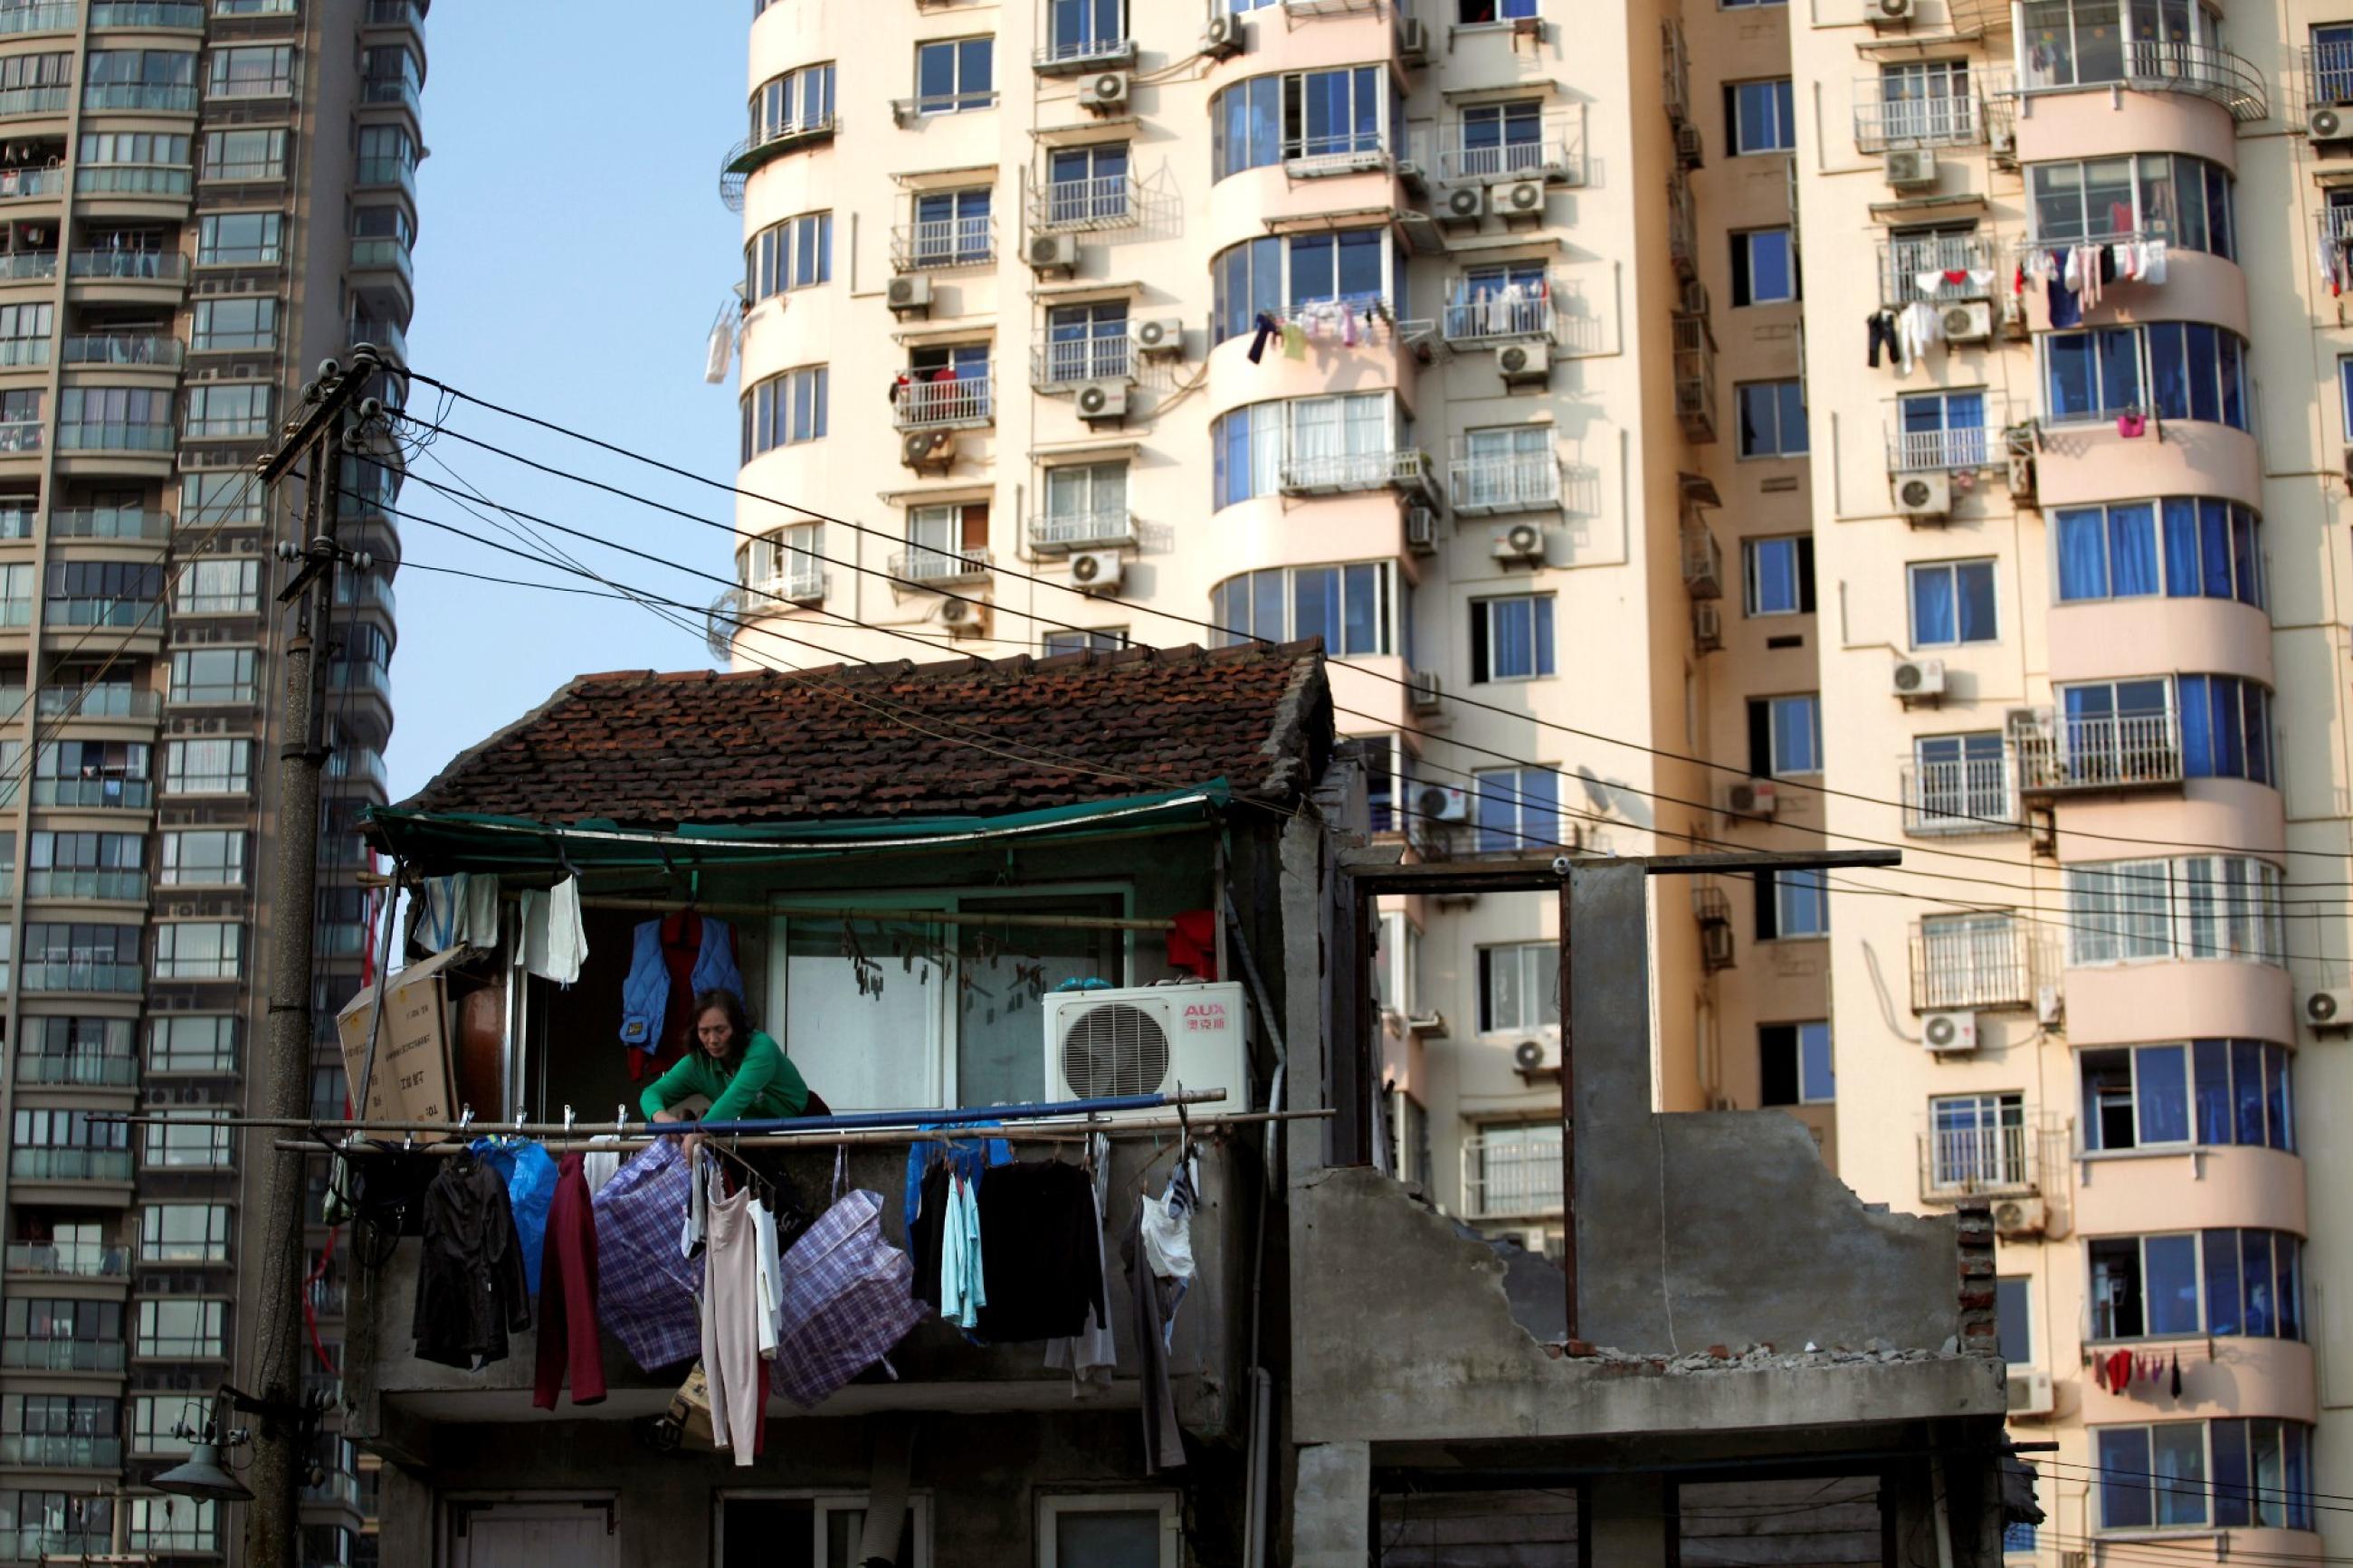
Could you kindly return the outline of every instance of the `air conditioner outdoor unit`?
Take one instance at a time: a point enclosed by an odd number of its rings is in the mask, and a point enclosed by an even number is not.
[[[955,637],[976,636],[986,633],[989,620],[989,605],[985,601],[961,596],[944,599],[938,614],[939,620]]]
[[[1916,13],[1916,0],[1867,0],[1867,16],[1876,20],[1910,20]]]
[[[1251,1110],[1247,1052],[1247,1015],[1242,986],[1236,982],[1049,993],[1043,998],[1046,1096],[1049,1101],[1174,1093],[1181,1089],[1224,1089],[1227,1098],[1214,1108],[1230,1113]],[[1165,1114],[1162,1110],[1111,1113],[1123,1119]]]
[[[1155,318],[1136,321],[1131,329],[1132,344],[1139,353],[1148,356],[1160,355],[1181,355],[1184,348],[1183,321],[1178,318]]]
[[[1404,528],[1405,541],[1409,552],[1416,554],[1434,554],[1438,548],[1438,513],[1434,508],[1417,505],[1406,509]]]
[[[1092,424],[1116,422],[1124,419],[1127,412],[1128,389],[1124,384],[1114,382],[1089,383],[1080,387],[1075,395],[1075,408],[1081,418]]]
[[[2014,158],[2016,148],[2014,125],[2006,120],[1988,125],[1988,136],[1989,151],[1997,158]]]
[[[1532,1037],[1518,1041],[1514,1047],[1514,1064],[1516,1070],[1525,1074],[1560,1069],[1561,1062],[1558,1040]]]
[[[2307,110],[2306,128],[2308,138],[2315,142],[2325,142],[2343,140],[2353,135],[2353,121],[2341,107],[2316,104]]]
[[[2013,501],[2022,503],[2031,501],[2036,494],[2036,474],[2034,458],[2029,453],[2011,453],[2008,458],[2008,488]]]
[[[1723,645],[1723,626],[1720,605],[1715,601],[1701,600],[1693,603],[1694,642],[1697,649],[1704,652],[1720,649]]]
[[[1132,79],[1126,72],[1111,71],[1099,74],[1088,79],[1080,89],[1079,100],[1082,106],[1098,112],[1124,110],[1130,104]]]
[[[1962,343],[1984,342],[1990,339],[1994,326],[1992,306],[1989,301],[1970,301],[1946,306],[1941,311],[1940,321],[1943,335],[1948,342]]]
[[[1076,552],[1069,558],[1072,584],[1090,593],[1116,594],[1122,583],[1124,563],[1118,552],[1112,551]]]
[[[953,463],[955,438],[953,432],[943,430],[912,432],[903,437],[902,446],[902,460],[908,467],[919,469],[931,468],[944,469]]]
[[[1540,342],[1516,342],[1502,345],[1496,351],[1497,367],[1505,386],[1526,385],[1543,385],[1548,382],[1550,371],[1549,353],[1546,345]]]
[[[1532,523],[1521,523],[1514,526],[1496,538],[1492,548],[1493,558],[1499,562],[1541,564],[1544,558],[1544,539],[1541,528]]]
[[[1409,703],[1414,712],[1426,715],[1437,713],[1442,708],[1443,697],[1440,677],[1434,672],[1422,671],[1412,674],[1409,690]]]
[[[2042,1236],[2049,1226],[2049,1217],[2044,1202],[2038,1198],[2018,1198],[2000,1201],[1993,1205],[1992,1213],[1997,1237],[2021,1238]]]
[[[1078,261],[1078,240],[1073,235],[1041,235],[1031,237],[1027,251],[1028,260],[1032,268],[1042,273],[1075,271]]]
[[[1721,791],[1722,809],[1728,816],[1770,820],[1778,809],[1778,792],[1776,784],[1768,780],[1751,779],[1731,782]]]
[[[1723,922],[1710,922],[1701,928],[1704,963],[1712,968],[1718,969],[1733,966],[1735,958],[1735,939],[1732,926]]]
[[[1546,205],[1546,188],[1542,179],[1521,179],[1497,188],[1493,205],[1508,219],[1519,219],[1532,222],[1541,220]]]
[[[931,278],[922,275],[893,277],[887,285],[887,302],[891,310],[896,315],[929,310],[934,302],[934,286]]]
[[[1922,1044],[1932,1054],[1958,1054],[1975,1051],[1978,1045],[1977,1015],[1967,1011],[1930,1012],[1924,1020]]]
[[[1951,481],[1948,473],[1932,472],[1900,475],[1896,487],[1897,510],[1908,520],[1941,521],[1950,515],[1951,508]]]
[[[2007,1374],[2008,1413],[2012,1416],[2049,1415],[2055,1406],[2052,1380],[2048,1372],[2024,1368],[2010,1368]]]
[[[1936,184],[1938,177],[1937,166],[1934,151],[1926,149],[1899,149],[1890,151],[1884,154],[1884,176],[1888,184],[1898,189],[1927,187]]]
[[[1891,680],[1893,693],[1906,702],[1938,700],[1945,696],[1947,677],[1944,662],[1937,658],[1909,658],[1897,661],[1893,668]]]
[[[1243,17],[1233,15],[1222,15],[1211,18],[1204,34],[1202,43],[1203,52],[1217,59],[1228,58],[1243,51],[1248,46]]]
[[[1461,823],[1470,820],[1469,792],[1460,787],[1430,784],[1418,787],[1415,794],[1414,812],[1418,819],[1426,823]]]
[[[1440,220],[1446,223],[1476,225],[1489,211],[1489,192],[1484,185],[1463,185],[1455,187],[1448,192],[1438,214]]]
[[[1419,18],[1400,17],[1397,25],[1397,48],[1399,58],[1405,63],[1416,65],[1426,64],[1429,51],[1428,27]]]
[[[1698,169],[1702,164],[1704,154],[1704,142],[1699,127],[1692,124],[1680,124],[1674,127],[1675,153],[1679,165],[1685,170]]]
[[[2353,1029],[2353,989],[2316,989],[2304,998],[2304,1015],[2306,1022],[2316,1030],[2341,1031]]]

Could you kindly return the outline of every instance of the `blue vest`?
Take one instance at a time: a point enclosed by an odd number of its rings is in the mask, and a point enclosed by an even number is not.
[[[624,1044],[651,1055],[658,1051],[670,990],[670,974],[663,959],[660,918],[635,927],[631,964],[623,987],[623,1016],[619,1037]],[[691,987],[697,994],[714,989],[724,990],[743,998],[743,981],[733,958],[731,933],[725,922],[703,915],[699,952],[691,975]]]

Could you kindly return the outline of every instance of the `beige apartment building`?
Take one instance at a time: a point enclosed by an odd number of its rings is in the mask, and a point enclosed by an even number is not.
[[[1342,727],[1376,758],[1376,816],[1415,854],[1900,847],[1905,868],[1668,885],[1653,898],[1658,1093],[1667,1109],[1787,1106],[1863,1200],[1908,1210],[1995,1199],[2016,1437],[2042,1442],[2046,1524],[2015,1555],[2049,1565],[2348,1551],[2336,1498],[2353,1497],[2353,1383],[2327,1377],[2346,1181],[2311,1110],[2344,1094],[2349,882],[2338,495],[2353,429],[2337,374],[2353,182],[2353,19],[2228,17],[2168,0],[2120,16],[2096,0],[1567,7],[1554,0],[1310,0],[1124,7],[1116,0],[909,3],[885,26],[841,0],[776,0],[752,23],[749,137],[726,156],[722,193],[744,212],[744,460],[737,660],[787,665],[1257,637],[1324,637]],[[1561,1218],[1552,900],[1519,894],[1393,902],[1382,931],[1394,1163],[1465,1223],[1556,1249]]]
[[[218,1121],[254,1102],[257,1047],[266,1035],[268,871],[275,858],[282,625],[274,546],[301,537],[295,494],[273,500],[252,476],[322,359],[366,340],[400,357],[411,311],[425,0],[11,0],[0,5],[0,770],[5,1118],[5,1273],[0,1275],[0,1560],[210,1562],[237,1556],[241,1521],[216,1503],[155,1494],[146,1481],[189,1453],[174,1426],[203,1424],[223,1383],[252,1387],[247,1261],[262,1202],[262,1144]],[[353,813],[384,796],[396,540],[392,476],[357,461],[347,469],[343,538],[373,563],[342,574],[330,636],[329,708],[336,745],[326,783],[313,1000],[325,1013],[310,1091],[316,1110],[340,1115],[344,1095],[331,1014],[355,988],[365,932]],[[364,1478],[351,1445],[329,1429],[302,1504],[306,1563],[373,1562]],[[327,1363],[341,1355],[344,1258],[317,1265],[308,1297]],[[312,1358],[304,1386],[333,1401],[338,1373]],[[142,1108],[169,1119],[147,1127],[90,1120]],[[327,1242],[312,1194],[313,1264]]]

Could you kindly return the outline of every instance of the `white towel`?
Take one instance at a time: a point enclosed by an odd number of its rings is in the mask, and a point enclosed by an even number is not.
[[[582,917],[577,877],[567,878],[546,893],[525,891],[521,901],[521,938],[515,951],[515,963],[532,973],[568,986],[577,981],[587,952]]]

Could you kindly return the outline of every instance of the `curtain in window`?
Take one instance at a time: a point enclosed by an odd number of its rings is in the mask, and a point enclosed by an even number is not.
[[[1915,646],[1936,646],[1956,643],[1958,639],[1951,570],[1945,567],[1916,568],[1912,574],[1913,605],[1913,639]]]
[[[2108,597],[2109,586],[2102,510],[2097,507],[2062,511],[2057,516],[2058,542],[2059,596],[2062,602]]]
[[[2158,593],[2158,572],[2154,509],[2149,502],[2111,507],[2107,512],[2111,581],[2109,593],[2116,597],[2147,596]]]

